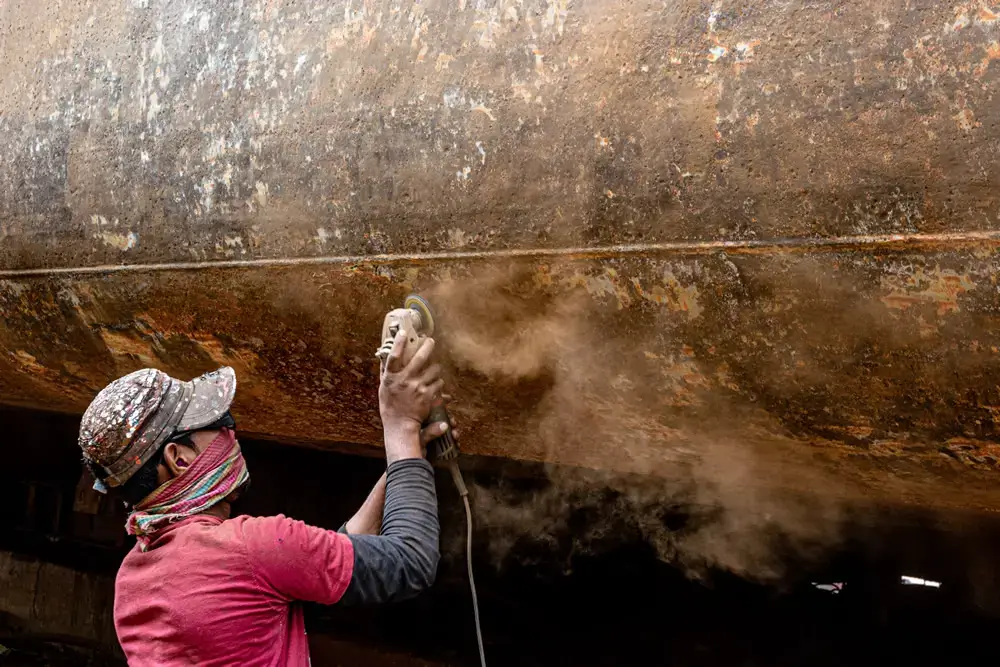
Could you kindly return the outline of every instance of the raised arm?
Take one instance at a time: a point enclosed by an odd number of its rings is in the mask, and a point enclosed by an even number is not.
[[[360,508],[349,521],[345,523],[340,532],[352,535],[380,535],[384,514],[387,473],[383,473]],[[444,434],[450,426],[443,422],[430,425],[421,431],[420,436],[421,444],[425,451],[430,442]]]
[[[281,516],[246,520],[242,523],[248,555],[258,581],[282,597],[331,604],[340,601],[350,604],[389,602],[409,598],[433,584],[439,559],[439,527],[433,469],[424,457],[423,447],[441,428],[427,429],[422,436],[420,428],[441,388],[440,369],[428,362],[434,345],[429,339],[406,367],[400,362],[407,339],[398,337],[381,379],[380,404],[388,465],[384,480],[379,482],[360,511],[345,526],[347,533],[360,529],[376,534],[347,534],[319,529]]]
[[[340,532],[352,535],[377,535],[381,532],[385,502],[385,496],[387,477],[387,473],[383,473],[358,511],[345,523]]]
[[[434,341],[428,339],[407,366],[402,363],[407,343],[405,334],[399,334],[396,339],[382,375],[379,395],[387,461],[383,518],[379,535],[349,534],[354,550],[354,567],[352,579],[341,601],[348,604],[376,603],[408,599],[433,584],[439,559],[439,527],[433,469],[423,456],[427,440],[434,438],[427,432],[421,435],[421,426],[443,386],[440,367],[430,362]],[[377,488],[369,498],[372,510],[378,503]],[[370,528],[375,521],[369,516],[358,521]],[[353,533],[349,524],[347,533]]]

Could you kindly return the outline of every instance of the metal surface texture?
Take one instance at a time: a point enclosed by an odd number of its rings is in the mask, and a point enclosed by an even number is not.
[[[80,413],[105,382],[144,365],[191,377],[222,363],[236,367],[241,383],[235,410],[243,429],[285,441],[374,452],[379,439],[374,350],[383,314],[413,289],[432,299],[453,379],[468,453],[655,474],[691,464],[723,443],[730,458],[751,458],[758,482],[818,489],[811,475],[820,470],[825,493],[884,497],[921,504],[1000,510],[1000,432],[997,154],[1000,15],[986,2],[478,1],[419,2],[290,0],[33,2],[6,0],[0,14],[0,402]]]

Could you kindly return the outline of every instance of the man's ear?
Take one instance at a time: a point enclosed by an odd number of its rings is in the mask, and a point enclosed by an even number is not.
[[[172,478],[179,475],[194,462],[197,454],[193,449],[173,442],[167,444],[164,450],[164,462]]]

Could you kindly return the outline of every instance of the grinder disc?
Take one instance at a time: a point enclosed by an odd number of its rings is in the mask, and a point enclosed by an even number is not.
[[[423,327],[423,334],[429,336],[433,335],[435,327],[433,314],[427,301],[418,295],[414,294],[407,297],[404,303],[404,308],[415,310],[420,314]]]

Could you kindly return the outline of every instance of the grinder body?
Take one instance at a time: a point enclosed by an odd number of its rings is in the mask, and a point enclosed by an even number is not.
[[[387,359],[392,350],[395,338],[399,331],[405,331],[407,338],[407,344],[402,360],[404,365],[408,364],[434,331],[434,320],[428,304],[420,297],[413,295],[406,299],[403,308],[394,309],[387,314],[383,323],[381,338],[382,344],[376,355],[380,360],[382,373],[384,372]],[[424,425],[443,422],[448,424],[449,428],[444,435],[437,438],[428,445],[428,458],[433,462],[447,462],[456,459],[459,453],[457,441],[452,435],[451,420],[442,397],[438,397],[435,402]]]

